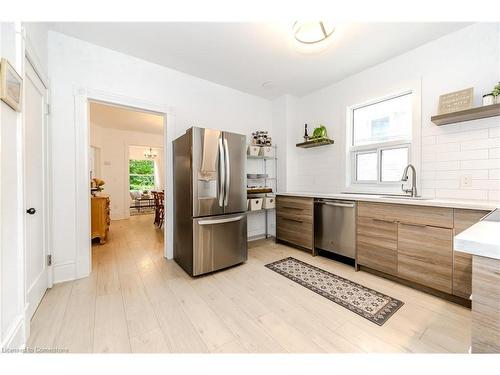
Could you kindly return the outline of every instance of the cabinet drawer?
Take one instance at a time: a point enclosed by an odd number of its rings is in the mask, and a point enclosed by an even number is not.
[[[358,217],[357,224],[357,263],[392,275],[397,275],[397,222],[363,217]]]
[[[313,223],[292,217],[277,214],[276,219],[277,223],[276,228],[276,235],[279,240],[285,241],[308,249],[312,251],[313,247]]]
[[[276,206],[277,210],[280,210],[284,212],[288,212],[295,213],[299,212],[305,215],[313,215],[313,207],[314,207],[312,198],[302,197],[276,196]]]
[[[398,221],[406,223],[419,224],[447,228],[453,228],[453,209],[449,208],[422,206],[367,202],[360,202],[358,205],[358,216],[375,218],[392,221]]]
[[[452,261],[453,253],[452,246],[453,230],[451,229],[434,227],[422,225],[417,225],[398,223],[398,276],[435,289],[451,294],[452,292]]]

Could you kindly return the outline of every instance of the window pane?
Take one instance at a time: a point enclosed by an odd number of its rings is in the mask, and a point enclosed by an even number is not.
[[[381,181],[400,181],[403,173],[404,169],[408,163],[408,148],[402,148],[382,150],[381,155],[381,162],[382,166],[381,171]]]
[[[150,190],[155,187],[154,178],[154,162],[151,160],[138,160],[131,159],[129,162],[129,183],[131,191],[138,190]]]
[[[154,162],[151,160],[133,160],[133,159],[129,161],[129,173],[132,174],[141,174],[150,175],[154,174]]]
[[[372,153],[356,154],[356,181],[377,181],[377,152]]]
[[[353,110],[353,145],[355,146],[371,144],[401,139],[410,139],[411,135],[412,113],[412,94],[407,94],[401,96],[359,108]]]

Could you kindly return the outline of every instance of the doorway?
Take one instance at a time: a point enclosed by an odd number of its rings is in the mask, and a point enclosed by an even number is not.
[[[159,214],[164,212],[163,202],[155,198],[163,193],[165,177],[163,148],[164,144],[164,116],[155,112],[97,101],[89,100],[89,123],[90,135],[89,162],[91,181],[90,207],[91,219],[91,237],[93,245],[119,241],[120,228],[129,227],[134,229],[134,223],[139,221],[132,216],[142,215],[140,228],[150,233],[142,233],[143,238],[152,237],[159,238],[158,233],[163,234],[163,219]],[[96,253],[96,246],[92,249]]]

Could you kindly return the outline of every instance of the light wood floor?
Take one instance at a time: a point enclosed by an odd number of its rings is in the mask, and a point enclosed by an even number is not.
[[[354,272],[352,267],[321,257],[313,257],[304,252],[269,241],[258,241],[251,244],[248,261],[242,265],[196,279],[191,278],[173,261],[163,259],[163,234],[152,226],[152,216],[146,215],[112,222],[110,240],[106,245],[93,247],[93,271],[89,278],[54,285],[46,294],[32,320],[29,347],[51,347],[67,349],[72,352],[364,352],[468,352],[470,338],[470,311],[465,308],[364,272]],[[380,327],[278,274],[263,266],[267,263],[287,256],[292,256],[402,300],[405,304],[384,326]]]

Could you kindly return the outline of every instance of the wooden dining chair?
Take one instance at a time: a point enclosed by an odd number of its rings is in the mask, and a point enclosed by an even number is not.
[[[152,191],[154,201],[155,209],[154,225],[155,225],[159,226],[160,208],[159,192],[155,191]]]
[[[158,208],[159,206],[158,213],[158,227],[161,228],[164,222],[165,212],[165,208],[164,191],[156,193],[158,194],[158,201],[159,203]]]

